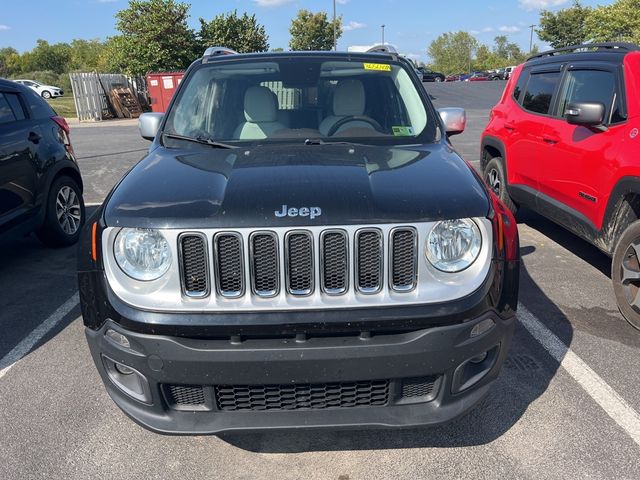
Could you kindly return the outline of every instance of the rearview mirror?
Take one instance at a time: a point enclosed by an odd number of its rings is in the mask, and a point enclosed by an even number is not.
[[[579,125],[587,127],[599,127],[603,126],[605,113],[605,108],[603,104],[599,102],[578,102],[574,103],[569,103],[566,108],[564,115],[568,123],[574,125]]]
[[[465,130],[466,124],[466,111],[462,108],[455,108],[452,107],[448,108],[441,108],[437,110],[444,124],[447,136],[450,136],[460,134]]]
[[[141,137],[149,141],[153,141],[159,129],[164,113],[150,112],[141,114],[138,120],[138,126]]]

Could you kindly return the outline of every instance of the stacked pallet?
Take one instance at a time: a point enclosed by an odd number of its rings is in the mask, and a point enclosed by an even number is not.
[[[111,104],[118,118],[138,118],[142,112],[142,108],[137,98],[128,87],[117,87],[110,90],[109,97]]]

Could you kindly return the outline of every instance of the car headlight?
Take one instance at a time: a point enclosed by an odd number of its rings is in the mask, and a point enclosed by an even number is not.
[[[168,242],[159,231],[151,229],[129,228],[123,228],[118,234],[115,240],[114,253],[117,264],[127,275],[137,280],[148,281],[158,279],[167,272],[171,264],[172,257]]]
[[[432,229],[428,236],[425,249],[425,253],[428,260],[436,269],[449,273],[455,273],[466,269],[476,260],[481,250],[482,242],[480,230],[474,221],[470,219],[457,219],[438,222]]]

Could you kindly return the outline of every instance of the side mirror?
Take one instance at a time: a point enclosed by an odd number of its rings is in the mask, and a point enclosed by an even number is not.
[[[451,136],[463,133],[466,126],[466,111],[462,108],[439,108],[438,112],[444,124],[447,136]]]
[[[138,126],[141,137],[149,141],[153,141],[159,129],[164,113],[150,112],[141,114],[138,120]]]
[[[604,122],[605,108],[603,104],[599,102],[577,102],[568,104],[564,113],[567,123],[574,125],[579,125],[587,127],[602,127]]]

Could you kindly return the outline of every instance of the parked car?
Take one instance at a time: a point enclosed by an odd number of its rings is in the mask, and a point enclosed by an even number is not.
[[[390,53],[300,52],[214,55],[209,50],[189,67],[166,114],[146,113],[138,120],[142,137],[153,140],[147,156],[127,173],[85,228],[79,250],[79,288],[87,339],[97,368],[111,397],[128,415],[147,428],[164,433],[209,433],[231,430],[305,427],[410,426],[441,423],[456,418],[484,397],[505,362],[514,328],[519,269],[517,226],[511,213],[452,148],[448,137],[465,130],[463,109],[435,109],[409,61]]]
[[[469,82],[488,81],[489,79],[489,74],[486,72],[476,72],[463,80]]]
[[[612,258],[611,276],[620,311],[631,324],[640,329],[640,298],[637,294],[640,282],[640,148],[640,46],[620,43],[603,43],[553,50],[533,57],[515,71],[500,102],[492,111],[482,138],[482,166],[485,178],[491,187],[514,213],[520,205],[531,208],[587,240]]]
[[[427,69],[423,67],[419,67],[418,70],[422,73],[422,82],[441,82],[445,81],[445,76],[443,73],[437,72]]]
[[[451,82],[460,81],[461,77],[465,74],[453,74],[445,77],[445,82]]]
[[[506,71],[503,69],[499,69],[492,72],[489,72],[488,76],[488,80],[495,81],[501,80],[505,80],[506,78]]]
[[[504,79],[506,80],[510,78],[513,72],[517,67],[515,66],[507,66],[509,67],[505,67],[505,77]]]
[[[64,92],[62,88],[48,85],[41,84],[32,80],[14,80],[14,82],[25,86],[30,88],[46,99],[51,98],[55,98],[64,96]]]
[[[16,83],[0,79],[0,235],[3,239],[11,235],[24,235],[35,231],[39,239],[49,246],[64,246],[72,244],[78,240],[85,215],[82,194],[83,183],[69,137],[69,127],[64,118],[58,116],[46,102],[32,90]]]

